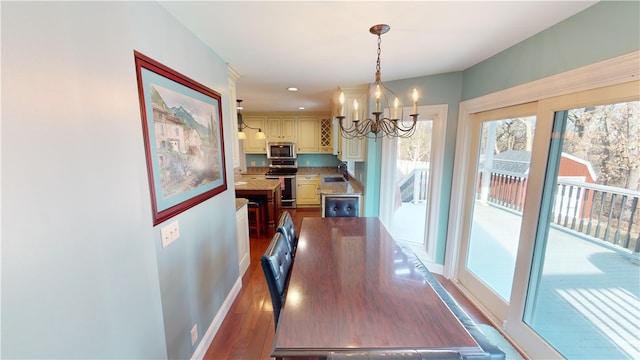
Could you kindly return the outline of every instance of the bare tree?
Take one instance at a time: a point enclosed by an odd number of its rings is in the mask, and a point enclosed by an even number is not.
[[[400,138],[399,143],[400,159],[413,161],[417,162],[428,161],[430,157],[432,133],[432,125],[430,121],[418,121],[414,135],[408,138]]]
[[[565,136],[564,151],[590,162],[598,174],[597,183],[635,190],[640,190],[640,130],[639,101],[576,109],[568,111],[568,121]]]

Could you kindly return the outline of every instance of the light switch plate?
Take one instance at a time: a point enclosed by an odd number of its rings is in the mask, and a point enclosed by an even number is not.
[[[197,324],[195,324],[193,328],[191,330],[190,335],[191,333],[191,338],[192,346],[195,345],[195,344],[198,339],[198,335]]]
[[[178,219],[162,228],[161,229],[162,246],[164,248],[180,237],[180,232]]]

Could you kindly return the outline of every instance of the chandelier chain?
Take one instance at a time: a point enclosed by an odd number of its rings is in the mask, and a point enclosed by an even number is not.
[[[376,72],[380,72],[381,60],[380,62],[381,48],[381,37],[382,36],[378,35],[377,46],[378,44],[377,52]]]

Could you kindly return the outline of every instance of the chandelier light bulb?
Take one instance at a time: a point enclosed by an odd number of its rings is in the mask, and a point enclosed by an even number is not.
[[[393,119],[398,119],[398,115],[399,99],[396,97],[394,101],[393,115]]]
[[[358,121],[359,119],[359,112],[358,110],[359,106],[357,100],[354,100],[353,105],[354,121]]]

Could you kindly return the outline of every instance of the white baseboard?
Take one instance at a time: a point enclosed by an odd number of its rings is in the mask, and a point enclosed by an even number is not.
[[[223,321],[230,308],[242,287],[242,278],[239,277],[232,288],[222,305],[209,326],[191,357],[192,360],[202,360],[213,340]]]

